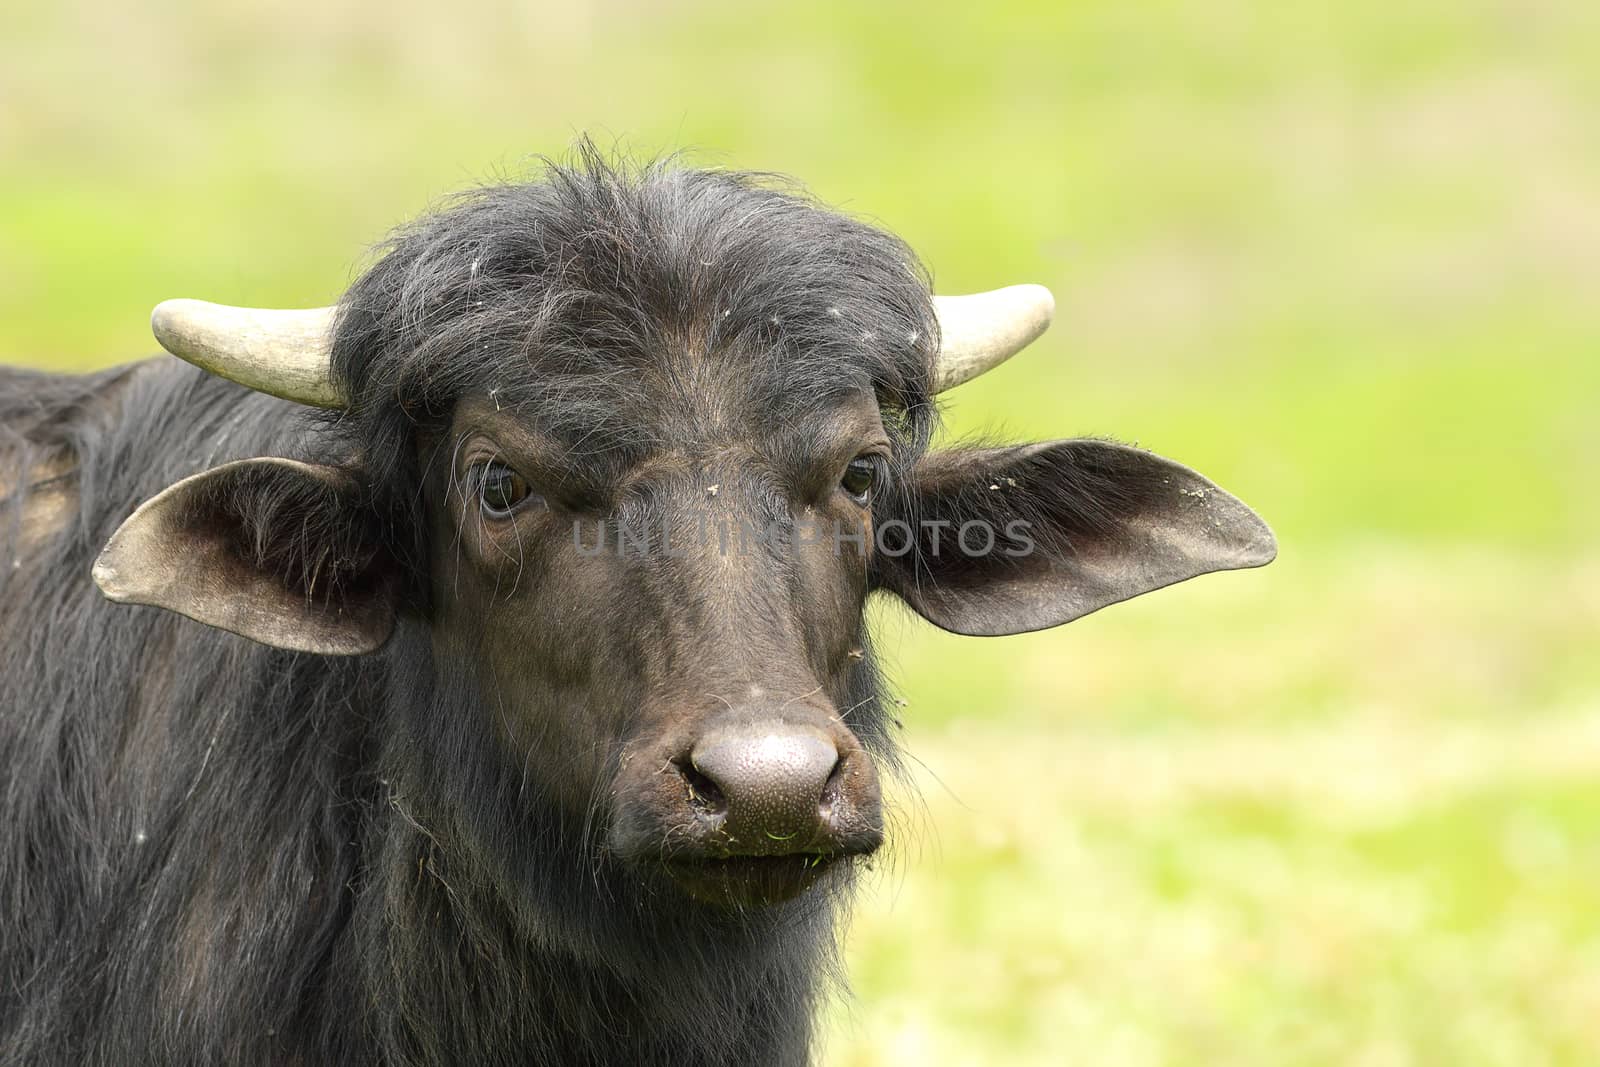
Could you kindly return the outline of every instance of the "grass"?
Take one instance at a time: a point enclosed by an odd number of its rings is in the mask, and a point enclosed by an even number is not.
[[[436,197],[593,131],[645,151],[697,145],[703,162],[795,172],[827,199],[901,231],[952,293],[1029,279],[1058,292],[1058,325],[1022,359],[949,396],[950,436],[997,429],[1020,439],[1090,433],[1135,440],[1194,465],[1259,508],[1281,535],[1282,558],[1265,571],[1205,579],[1092,616],[1061,631],[987,642],[943,635],[887,605],[876,610],[881,646],[894,657],[925,806],[858,918],[851,941],[857,1000],[832,1014],[828,1063],[1586,1064],[1600,1059],[1596,838],[1600,749],[1600,493],[1600,312],[1600,7],[1571,0],[1249,5],[1232,0],[954,5],[613,0],[461,10],[403,0],[378,13],[299,1],[243,8],[170,0],[129,9],[94,1],[0,11],[0,359],[71,369],[149,353],[148,308],[177,294],[264,305],[323,302],[338,294],[372,241]]]
[[[1513,732],[1484,723],[1400,726],[1374,715],[1291,729],[1192,731],[1180,739],[1039,728],[1016,734],[981,727],[923,748],[960,804],[932,782],[929,817],[940,825],[942,847],[910,861],[916,872],[888,878],[855,927],[855,975],[875,999],[837,1020],[834,1063],[1059,1063],[1065,1051],[1084,1063],[1180,1064],[1213,1059],[1242,1064],[1512,1064],[1590,1062],[1600,1036],[1600,925],[1590,904],[1599,869],[1593,849],[1600,708],[1591,704]],[[940,945],[940,979],[929,980],[928,944]],[[985,764],[1010,768],[999,783]]]
[[[949,640],[906,627],[899,648],[914,694],[904,719],[919,765],[903,848],[866,898],[853,931],[852,971],[864,1001],[836,1010],[831,1062],[842,1064],[1075,1062],[1129,1064],[1586,1064],[1600,1045],[1600,915],[1591,907],[1600,872],[1594,836],[1600,813],[1600,556],[1556,564],[1468,551],[1417,559],[1404,549],[1342,554],[1236,582],[1214,578],[1169,592],[1170,601],[1092,617],[1063,632],[981,644],[979,659],[954,662]],[[1541,607],[1508,617],[1507,593]]]

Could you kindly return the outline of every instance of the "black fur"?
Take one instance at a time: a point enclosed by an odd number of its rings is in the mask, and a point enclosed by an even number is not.
[[[0,1063],[605,1064],[768,1064],[807,1060],[814,1006],[834,970],[834,906],[851,882],[848,868],[797,900],[750,912],[709,909],[616,861],[601,845],[602,801],[584,813],[536,802],[560,754],[528,764],[505,750],[468,664],[440,660],[429,636],[439,605],[427,575],[434,552],[421,489],[448,457],[450,413],[461,396],[490,395],[567,446],[572,494],[584,494],[715,408],[770,435],[837,391],[865,385],[879,398],[901,471],[922,455],[933,424],[929,367],[937,342],[925,277],[903,244],[760,178],[659,165],[629,170],[586,150],[537,182],[479,189],[403,233],[345,297],[335,363],[355,402],[339,416],[316,416],[164,359],[77,379],[0,371],[0,967]],[[155,609],[110,605],[89,582],[90,565],[111,532],[141,502],[184,476],[232,459],[276,454],[344,467],[365,487],[352,519],[399,563],[407,598],[395,636],[374,656],[334,659],[269,649]],[[893,757],[870,659],[851,680],[851,725],[882,762]],[[258,490],[245,505],[258,533],[282,502]]]

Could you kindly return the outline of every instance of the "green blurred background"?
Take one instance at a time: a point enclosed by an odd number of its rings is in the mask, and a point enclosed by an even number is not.
[[[1020,438],[1099,433],[1135,441],[1196,466],[1255,505],[1278,529],[1282,558],[1267,570],[1205,578],[1041,635],[995,640],[956,639],[892,609],[880,613],[881,645],[896,658],[921,799],[907,801],[901,845],[863,901],[849,939],[856,999],[829,1014],[829,1064],[1575,1064],[1600,1062],[1600,242],[1600,6],[1585,0],[1120,3],[568,2],[550,7],[285,1],[218,8],[192,0],[126,5],[66,2],[0,10],[0,360],[81,369],[150,353],[149,307],[177,294],[262,306],[333,300],[376,239],[447,191],[528,166],[585,131],[639,153],[688,147],[702,163],[792,172],[825,199],[904,234],[951,293],[1038,280],[1058,293],[1057,326],[1021,359],[948,397],[951,434],[995,430]]]

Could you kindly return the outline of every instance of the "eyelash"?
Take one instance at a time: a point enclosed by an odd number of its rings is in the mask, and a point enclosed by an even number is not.
[[[859,504],[867,504],[884,480],[884,463],[881,456],[873,455],[862,455],[851,460],[840,480],[840,486],[848,496]],[[866,480],[859,490],[852,488],[852,476],[864,476]]]
[[[493,519],[504,519],[535,495],[531,490],[526,479],[506,464],[496,461],[476,463],[469,469],[468,484],[470,492],[478,498],[480,508],[486,517]],[[497,502],[491,504],[491,495]]]

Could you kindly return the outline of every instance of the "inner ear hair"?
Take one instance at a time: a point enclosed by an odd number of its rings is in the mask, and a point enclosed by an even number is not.
[[[141,506],[113,535],[94,566],[94,580],[111,600],[164,607],[202,622],[276,647],[329,654],[359,654],[380,648],[393,627],[400,572],[384,549],[377,517],[362,504],[358,478],[343,468],[268,457],[227,464],[180,481]]]

